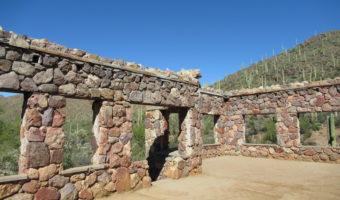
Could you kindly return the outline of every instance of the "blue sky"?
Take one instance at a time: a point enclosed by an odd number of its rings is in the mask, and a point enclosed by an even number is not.
[[[168,68],[174,71],[178,71],[182,68],[200,68],[203,76],[201,82],[204,86],[240,69],[241,62],[245,66],[266,56],[271,56],[273,47],[276,53],[280,52],[282,44],[285,48],[292,48],[295,44],[296,38],[299,43],[318,33],[340,29],[340,0],[334,0],[286,0],[282,1],[268,0],[239,0],[235,1],[209,0],[119,0],[105,1],[67,0],[49,1],[1,0],[0,24],[6,30],[10,30],[36,38],[46,38],[51,41],[73,48],[82,49],[101,56],[136,62],[145,66],[164,69]]]

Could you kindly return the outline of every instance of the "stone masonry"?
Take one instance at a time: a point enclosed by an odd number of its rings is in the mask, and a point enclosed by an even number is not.
[[[0,199],[31,199],[41,200],[92,199],[113,193],[149,187],[152,180],[167,178],[179,179],[186,176],[202,173],[202,158],[226,155],[238,155],[269,158],[323,162],[340,163],[340,148],[325,146],[301,146],[300,138],[299,114],[309,112],[323,112],[340,111],[340,79],[276,86],[265,88],[241,90],[227,93],[201,88],[197,79],[200,75],[198,70],[183,70],[177,73],[158,70],[127,62],[100,57],[81,50],[72,49],[41,39],[35,39],[0,30],[0,90],[24,93],[24,107],[20,135],[21,143],[19,165],[20,170],[18,175],[0,178]],[[62,127],[67,119],[63,110],[66,104],[65,97],[88,99],[94,100],[93,141],[94,152],[91,165],[63,170],[64,134]],[[275,114],[277,118],[276,126],[277,144],[269,145],[245,144],[245,115],[259,115],[261,114]],[[131,162],[132,115],[131,103],[154,106],[146,111],[146,161]],[[201,126],[202,115],[214,115],[216,120],[214,127],[215,144],[202,145]],[[179,113],[180,129],[177,149],[169,149],[169,113]]]

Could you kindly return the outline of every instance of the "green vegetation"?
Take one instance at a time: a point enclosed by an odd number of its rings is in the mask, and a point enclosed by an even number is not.
[[[202,129],[202,136],[203,144],[213,144],[215,143],[214,132],[214,115],[203,115],[202,118],[202,125],[201,123]]]
[[[226,91],[244,88],[254,88],[264,86],[262,87],[278,84],[285,84],[293,82],[310,81],[317,81],[340,76],[340,31],[332,31],[326,33],[320,34],[305,41],[292,49],[288,50],[282,46],[282,52],[279,54],[267,59],[264,59],[230,75],[226,76],[224,79],[213,84],[214,88]]]
[[[277,144],[276,131],[275,125],[276,121],[276,115],[272,114],[268,115],[246,115],[245,121],[246,123],[246,141],[247,143],[260,144]]]
[[[304,113],[299,115],[300,127],[301,138],[300,139],[302,145],[307,145],[326,146],[334,143],[334,146],[339,146],[340,138],[340,115],[336,112],[321,112],[319,113]],[[330,119],[333,114],[333,137],[331,134],[329,129],[329,125]]]
[[[178,146],[178,137],[180,133],[179,120],[179,114],[177,113],[171,113],[169,117],[169,148],[177,148]]]
[[[132,105],[133,115],[132,123],[133,127],[133,135],[131,143],[132,147],[132,160],[135,161],[145,160],[145,114],[145,110],[144,106],[140,105]]]

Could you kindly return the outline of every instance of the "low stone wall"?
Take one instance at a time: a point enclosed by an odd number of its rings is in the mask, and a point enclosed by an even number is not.
[[[244,144],[239,148],[229,145],[223,145],[218,144],[214,145],[203,145],[202,158],[208,158],[228,155],[237,156],[257,157],[262,158],[269,158],[287,160],[311,161],[318,162],[336,163],[340,164],[340,148],[327,147],[311,146],[301,146],[288,148],[277,145],[267,145],[263,144],[259,145],[253,144]]]

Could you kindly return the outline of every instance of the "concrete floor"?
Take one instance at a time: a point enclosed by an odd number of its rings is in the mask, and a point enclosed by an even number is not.
[[[290,200],[294,199],[303,200],[320,199],[324,200],[329,199],[340,200],[340,164],[315,163],[311,162],[291,161],[268,159],[226,156],[222,157],[207,159],[203,161],[203,174],[182,179],[176,180],[168,179],[154,182],[152,187],[122,194],[115,194],[102,200],[171,200],[224,200],[229,199],[238,200],[259,199],[257,200],[278,199],[285,199]]]

